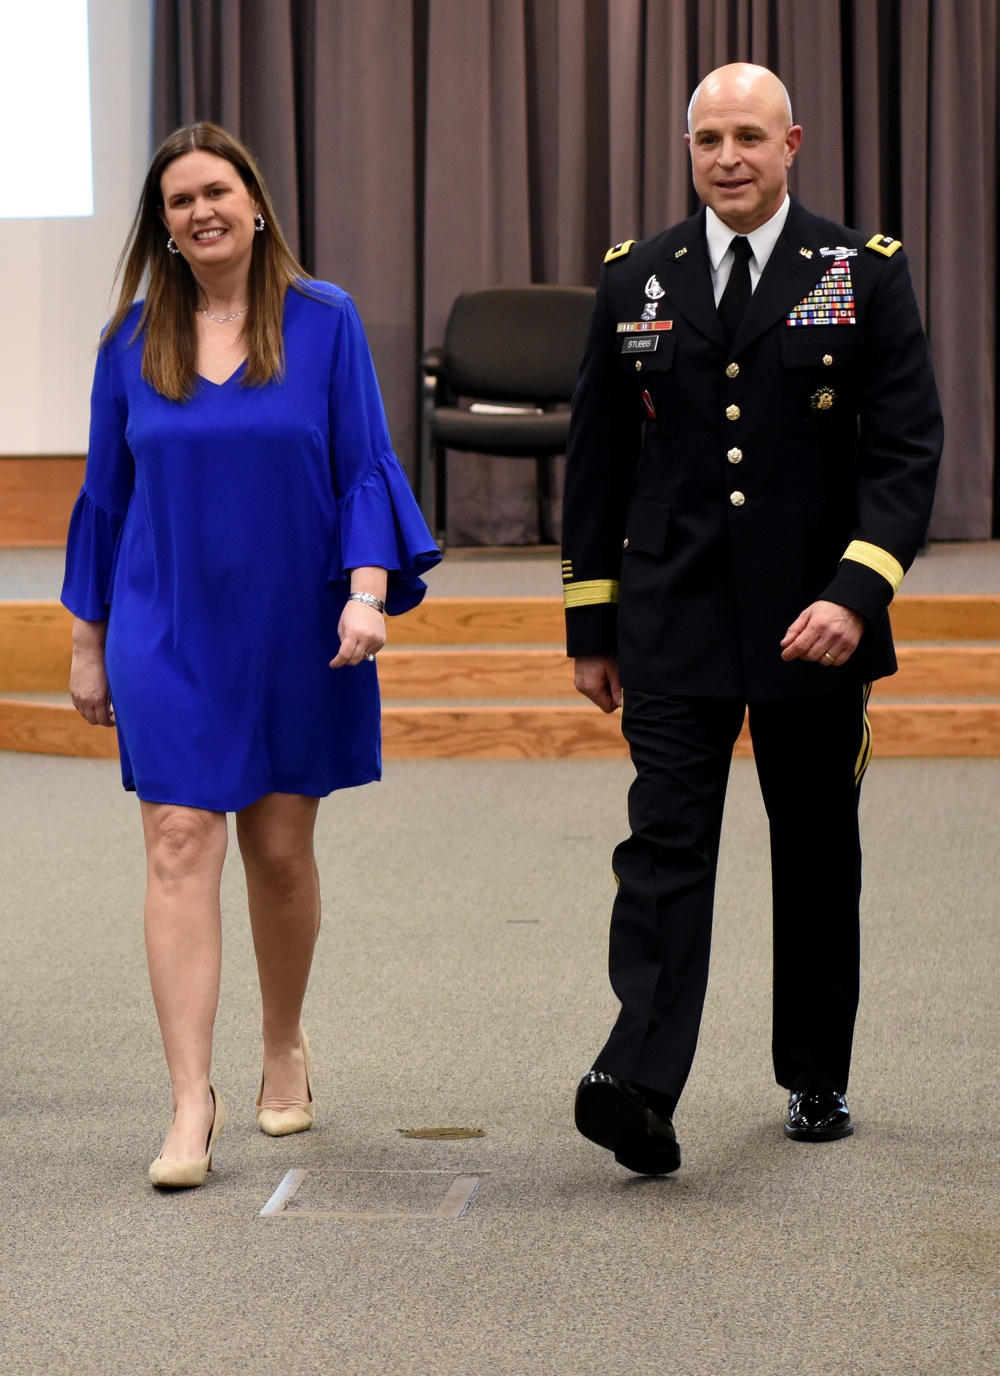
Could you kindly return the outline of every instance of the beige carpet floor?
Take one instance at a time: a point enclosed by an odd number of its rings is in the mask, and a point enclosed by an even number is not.
[[[312,1134],[275,1141],[257,1133],[251,1109],[260,1070],[255,978],[236,858],[225,876],[226,961],[214,1073],[232,1113],[206,1187],[174,1196],[155,1195],[144,1175],[167,1124],[169,1094],[146,980],[141,936],[142,856],[136,801],[122,792],[114,763],[0,754],[1,1085],[0,1347],[4,1372],[76,1376],[411,1373],[415,1376],[730,1376],[986,1376],[997,1369],[1000,1220],[997,972],[1000,761],[876,761],[864,786],[866,858],[864,991],[851,1100],[859,1131],[841,1144],[789,1144],[768,1059],[768,869],[765,825],[751,763],[736,762],[727,814],[710,993],[698,1060],[676,1119],[685,1165],[667,1180],[633,1178],[572,1130],[572,1093],[614,1014],[605,974],[611,848],[624,832],[625,762],[393,763],[384,783],[327,800],[318,827],[326,918],[308,1004],[320,1121]],[[310,1217],[309,1212],[428,1212],[456,1174],[479,1174],[483,1183],[461,1221]],[[295,1217],[259,1218],[264,1204],[291,1168],[306,1169]],[[454,1142],[404,1140],[398,1129],[441,1125],[482,1129],[484,1137]],[[830,860],[817,845],[816,885]]]

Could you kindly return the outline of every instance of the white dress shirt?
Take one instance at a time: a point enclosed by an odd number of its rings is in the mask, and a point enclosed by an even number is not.
[[[706,236],[712,274],[715,301],[717,306],[728,281],[734,259],[731,244],[736,235],[732,229],[723,223],[711,208],[706,207]],[[783,203],[771,218],[748,235],[751,252],[749,259],[751,290],[755,290],[772,251],[784,227],[790,204],[787,193]]]

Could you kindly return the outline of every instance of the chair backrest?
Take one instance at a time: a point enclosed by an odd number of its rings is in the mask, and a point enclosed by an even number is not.
[[[444,345],[444,371],[450,389],[458,395],[497,400],[551,402],[569,401],[575,386],[595,296],[593,288],[574,286],[532,285],[488,287],[464,291],[454,302],[446,329]]]

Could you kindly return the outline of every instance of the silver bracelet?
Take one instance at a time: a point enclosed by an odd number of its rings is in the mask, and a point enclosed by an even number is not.
[[[375,609],[379,614],[384,614],[385,606],[385,602],[373,594],[365,592],[351,592],[348,599],[360,602]]]

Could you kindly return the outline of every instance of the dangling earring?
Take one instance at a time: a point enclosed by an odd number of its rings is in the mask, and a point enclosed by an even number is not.
[[[264,216],[260,213],[254,218],[255,231],[259,233],[263,232],[266,226],[266,222]]]
[[[169,236],[166,245],[169,252],[175,255],[179,255],[180,251],[177,247],[172,236]]]

